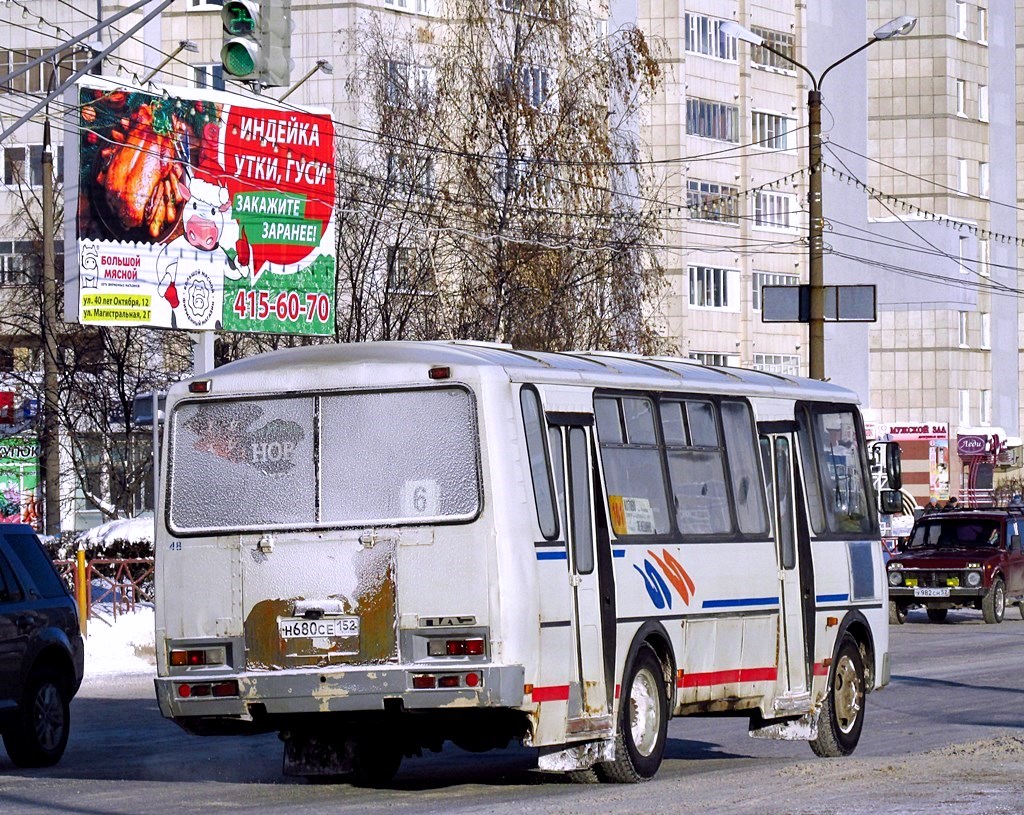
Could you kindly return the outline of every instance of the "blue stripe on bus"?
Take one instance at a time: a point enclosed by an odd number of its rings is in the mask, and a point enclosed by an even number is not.
[[[626,553],[624,549],[613,549],[613,558],[624,558]]]
[[[749,598],[727,599],[705,600],[702,604],[702,608],[748,607],[746,606],[769,605],[777,605],[779,601],[779,597],[764,597],[760,598]]]
[[[816,603],[844,602],[849,600],[849,594],[834,594],[830,595],[818,595],[816,598]]]
[[[567,552],[563,551],[537,551],[536,556],[539,561],[548,560],[567,560]]]

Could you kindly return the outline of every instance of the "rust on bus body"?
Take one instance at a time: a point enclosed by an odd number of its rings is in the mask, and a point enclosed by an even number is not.
[[[284,639],[279,634],[278,620],[294,616],[295,601],[317,598],[300,597],[264,599],[254,604],[245,620],[246,666],[247,670],[263,670],[355,664],[378,664],[397,661],[395,566],[395,546],[384,542],[370,549],[360,549],[353,557],[353,571],[356,577],[356,588],[351,597],[339,594],[329,595],[325,599],[340,602],[344,614],[359,617],[359,636],[335,638],[329,642],[309,637]]]

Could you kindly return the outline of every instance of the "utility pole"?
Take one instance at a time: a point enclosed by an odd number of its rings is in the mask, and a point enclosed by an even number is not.
[[[57,292],[55,268],[54,179],[50,123],[48,117],[44,123],[42,160],[43,290],[43,394],[42,415],[43,419],[42,462],[44,472],[45,522],[44,532],[50,536],[60,533],[60,448],[57,415],[58,386],[57,329]]]

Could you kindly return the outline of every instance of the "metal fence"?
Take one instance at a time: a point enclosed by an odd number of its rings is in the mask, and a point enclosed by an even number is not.
[[[137,602],[152,602],[154,598],[154,558],[128,558],[120,559],[98,558],[85,563],[85,580],[86,617],[98,616],[93,613],[94,606],[102,605],[110,607],[115,618],[119,615],[134,612]],[[75,560],[57,560],[55,565],[76,597],[81,597],[82,588],[79,584],[79,571]]]

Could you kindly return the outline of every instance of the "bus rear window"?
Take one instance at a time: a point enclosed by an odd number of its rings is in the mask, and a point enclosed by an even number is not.
[[[471,394],[459,387],[181,403],[173,414],[169,469],[169,521],[175,532],[409,523],[474,518],[479,509],[479,473],[475,412]]]

